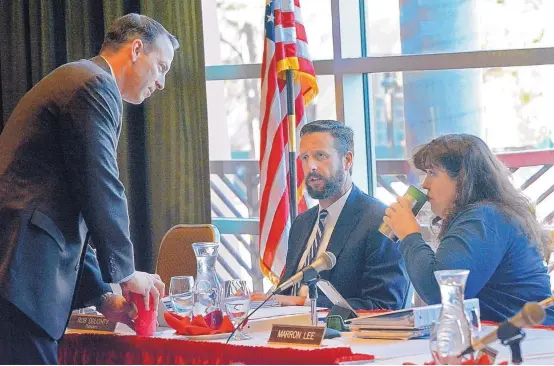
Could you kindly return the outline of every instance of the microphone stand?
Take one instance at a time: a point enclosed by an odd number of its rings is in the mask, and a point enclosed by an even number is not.
[[[520,364],[523,362],[521,348],[521,342],[525,337],[525,332],[521,328],[514,326],[512,323],[508,322],[500,325],[497,329],[497,339],[500,340],[501,344],[509,346],[511,351],[512,359],[512,364]],[[545,309],[554,306],[554,295],[538,303],[543,309]],[[465,351],[460,354],[460,357],[468,354],[472,354],[476,351],[471,344]],[[539,324],[543,322],[542,319]]]
[[[309,297],[310,301],[311,311],[312,326],[317,326],[318,321],[317,314],[317,286],[316,281],[312,281],[308,284],[309,292]]]
[[[317,283],[320,278],[319,274],[316,270],[312,268],[307,268],[304,275],[307,278],[312,278],[308,281],[301,281],[308,286],[311,311],[312,326],[317,326],[318,319],[317,316],[317,297],[318,299]]]
[[[498,331],[498,338],[501,342],[501,344],[509,346],[511,351],[512,359],[512,364],[520,364],[523,362],[521,348],[521,342],[525,337],[525,333],[523,329],[516,327],[509,323],[509,326],[504,327]],[[550,307],[554,305],[554,296],[544,300],[539,303],[545,309]]]
[[[506,345],[510,347],[512,359],[512,363],[518,365],[523,362],[521,348],[521,342],[525,337],[525,332],[521,328],[515,327],[510,323],[498,331],[498,338],[501,342],[501,344]]]
[[[525,337],[525,333],[523,329],[517,327],[510,323],[507,323],[500,327],[497,328],[497,337],[501,344],[505,345],[510,347],[512,358],[512,364],[520,364],[523,362],[521,348],[521,342]],[[459,356],[463,356],[469,354],[473,354],[475,351],[472,345],[471,345]]]

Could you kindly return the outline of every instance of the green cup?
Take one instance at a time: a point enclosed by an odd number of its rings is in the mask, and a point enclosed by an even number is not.
[[[427,202],[428,198],[426,195],[413,185],[409,185],[407,192],[403,196],[410,201],[414,216],[418,216],[417,215],[425,203]],[[378,229],[381,233],[390,239],[394,242],[398,241],[398,239],[390,227],[390,226],[383,222]]]
[[[334,329],[341,332],[345,331],[349,331],[349,329],[345,324],[342,317],[339,315],[328,315],[326,319],[327,327],[327,328]]]

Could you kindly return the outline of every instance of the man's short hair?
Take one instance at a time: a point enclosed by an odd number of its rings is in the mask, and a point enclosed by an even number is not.
[[[180,45],[176,37],[170,33],[157,21],[147,16],[134,13],[130,13],[115,20],[110,26],[104,38],[104,41],[100,52],[109,49],[116,51],[124,44],[135,39],[141,39],[143,43],[151,45],[159,36],[166,35],[171,42],[174,50],[178,49]]]
[[[318,132],[329,132],[333,136],[335,148],[342,156],[345,156],[348,151],[354,152],[353,130],[341,122],[333,120],[315,120],[303,126],[300,133],[300,137],[301,137],[307,134]]]

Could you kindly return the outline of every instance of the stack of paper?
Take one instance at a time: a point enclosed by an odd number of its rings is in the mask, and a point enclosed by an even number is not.
[[[428,337],[430,332],[430,327],[420,329],[414,328],[384,329],[367,329],[361,328],[354,330],[354,335],[359,338],[374,339],[407,340],[417,338],[421,338]]]
[[[274,298],[270,298],[262,307],[262,308],[273,307],[277,307],[281,306],[279,302]],[[250,308],[251,309],[256,309],[259,305],[263,303],[263,301],[251,301]]]
[[[439,318],[441,309],[441,304],[375,314],[368,315],[346,320],[350,325],[356,336],[362,338],[395,339],[408,339],[428,336],[433,322],[437,322]],[[477,322],[476,326],[479,326],[479,304],[478,299],[469,299],[464,301],[465,310],[472,320]]]

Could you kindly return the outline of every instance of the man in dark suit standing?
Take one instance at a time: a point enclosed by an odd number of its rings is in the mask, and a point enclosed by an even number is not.
[[[120,283],[124,296],[131,292],[142,294],[146,305],[157,307],[159,297],[164,294],[164,285],[157,275],[135,271],[126,198],[117,167],[116,150],[122,122],[122,100],[138,105],[157,89],[163,89],[168,71],[179,43],[162,25],[147,16],[129,14],[113,22],[106,36],[99,56],[63,65],[45,77],[22,98],[8,120],[0,137],[0,363],[57,363],[57,340],[62,336],[73,306],[95,305],[108,318],[129,323],[129,303],[109,293],[108,283]],[[86,245],[89,235],[96,248],[96,254]]]
[[[305,185],[310,196],[319,200],[319,205],[314,207],[299,215],[294,221],[290,231],[285,273],[282,279],[282,283],[313,261],[317,256],[326,251],[330,251],[336,256],[337,262],[333,269],[319,273],[322,279],[328,280],[349,303],[355,309],[398,309],[403,307],[408,290],[408,283],[402,258],[398,250],[398,245],[392,242],[377,230],[386,206],[382,203],[360,191],[352,182],[351,176],[354,156],[353,131],[343,123],[330,120],[318,120],[307,124],[302,128],[299,154],[305,177]],[[307,296],[306,286],[294,286],[289,294]],[[318,299],[318,306],[332,307],[330,302],[322,293]],[[280,300],[286,304],[286,296]]]

